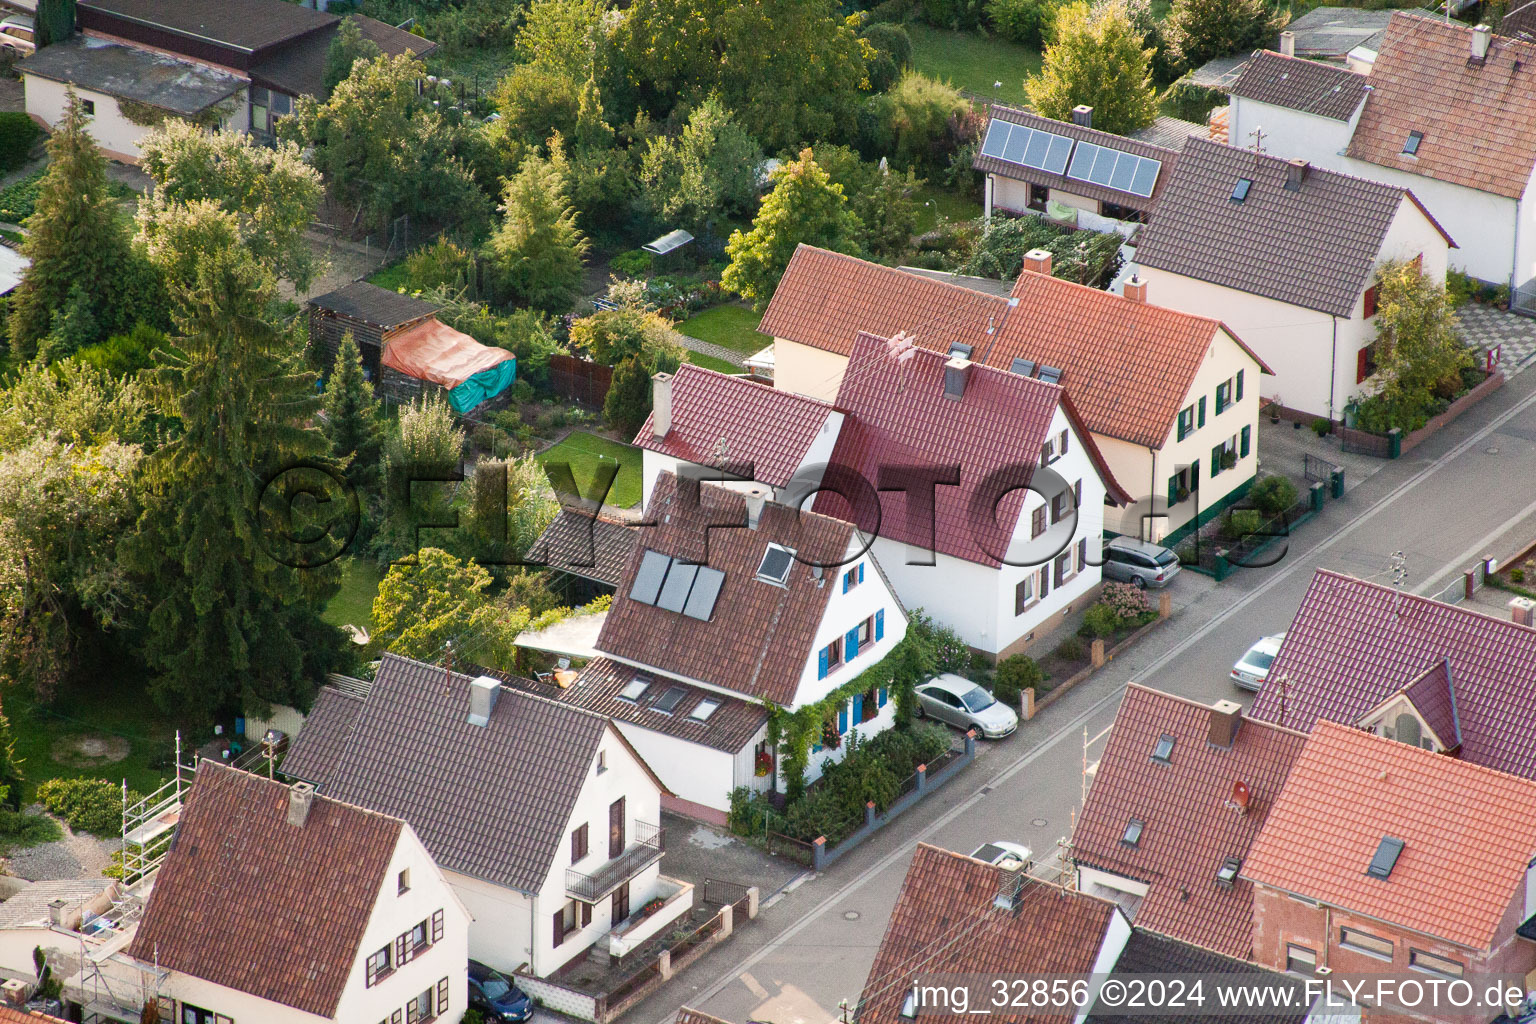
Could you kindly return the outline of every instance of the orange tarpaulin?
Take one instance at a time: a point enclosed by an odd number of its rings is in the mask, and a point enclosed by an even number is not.
[[[484,346],[472,338],[441,323],[435,318],[430,318],[389,340],[382,354],[382,363],[414,378],[431,381],[451,390],[475,375],[513,358],[513,354],[503,349]]]

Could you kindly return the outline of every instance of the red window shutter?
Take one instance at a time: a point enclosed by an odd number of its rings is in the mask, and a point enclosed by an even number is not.
[[[435,943],[439,941],[443,938],[444,930],[444,911],[440,909],[432,914],[431,934],[431,940]]]
[[[556,948],[563,943],[565,935],[564,928],[564,917],[563,908],[554,912],[553,917],[553,944]]]
[[[395,942],[396,948],[396,962],[397,966],[402,966],[408,962],[410,958],[410,950],[409,933],[405,933],[398,936]]]
[[[1073,491],[1075,504],[1080,510],[1082,502],[1082,480],[1080,479],[1074,483]]]
[[[372,987],[377,980],[375,964],[371,956],[365,962],[365,987]]]
[[[1364,318],[1369,318],[1375,316],[1377,309],[1377,286],[1373,285],[1364,292],[1364,305],[1363,314]]]
[[[1055,566],[1055,583],[1059,588],[1063,583],[1065,578],[1066,560],[1066,556],[1061,556],[1056,559]]]
[[[437,1003],[436,1012],[440,1015],[448,1012],[449,1006],[449,978],[444,977],[437,983]]]
[[[1357,351],[1357,384],[1366,380],[1369,375],[1369,352],[1367,348],[1363,348]]]

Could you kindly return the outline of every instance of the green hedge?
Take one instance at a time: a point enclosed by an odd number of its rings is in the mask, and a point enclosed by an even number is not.
[[[121,786],[103,779],[51,779],[41,784],[37,791],[37,798],[47,810],[65,820],[72,830],[87,832],[100,836],[115,836],[121,833],[123,821],[124,795]],[[142,795],[129,790],[128,801],[134,804],[142,799]]]
[[[32,214],[39,196],[44,172],[39,171],[0,191],[0,221],[21,224]]]
[[[0,173],[12,171],[24,165],[31,153],[32,148],[43,132],[27,114],[20,112],[0,112]]]

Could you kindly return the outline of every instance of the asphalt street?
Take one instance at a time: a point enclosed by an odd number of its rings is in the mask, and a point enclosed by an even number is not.
[[[1047,864],[1055,858],[1081,804],[1085,767],[1098,759],[1126,683],[1133,681],[1207,703],[1221,698],[1250,699],[1227,680],[1230,667],[1256,638],[1286,629],[1318,567],[1391,583],[1396,552],[1406,567],[1406,589],[1436,594],[1483,554],[1506,558],[1536,537],[1536,373],[1521,373],[1489,399],[1408,456],[1386,465],[1305,525],[1275,567],[1242,571],[1222,583],[1184,572],[1173,586],[1174,615],[1095,676],[1071,691],[1004,742],[986,745],[974,764],[942,790],[821,875],[804,874],[769,902],[759,918],[629,1015],[643,1024],[670,1022],[677,1006],[688,1005],[731,1021],[777,1024],[829,1024],[859,997],[917,841],[968,852],[987,840],[1006,839],[1027,843]]]

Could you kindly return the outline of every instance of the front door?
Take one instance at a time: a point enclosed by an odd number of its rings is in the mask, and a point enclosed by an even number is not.
[[[625,882],[612,893],[611,914],[611,922],[615,926],[626,919],[630,914],[629,895],[629,883]]]
[[[622,797],[610,805],[609,859],[618,858],[623,852],[626,844],[625,825],[625,798]]]

